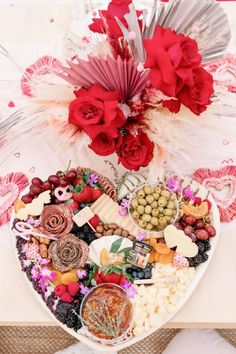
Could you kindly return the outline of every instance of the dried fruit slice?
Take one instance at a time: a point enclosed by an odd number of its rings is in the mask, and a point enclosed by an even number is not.
[[[18,198],[15,203],[14,206],[14,210],[16,214],[18,211],[26,206],[24,202],[20,199]]]
[[[201,204],[196,206],[190,205],[184,205],[183,207],[183,211],[185,215],[189,215],[193,216],[197,219],[201,219],[206,216],[208,215],[209,211],[209,207],[207,202],[202,202]]]
[[[107,249],[103,248],[100,254],[100,261],[101,265],[109,265],[109,253]]]
[[[170,249],[166,244],[162,243],[157,243],[154,247],[155,251],[162,255],[166,255],[170,253]]]

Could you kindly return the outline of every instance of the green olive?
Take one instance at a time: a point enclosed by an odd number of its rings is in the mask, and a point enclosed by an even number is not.
[[[143,220],[141,218],[138,222],[139,226],[143,228],[145,228],[147,224],[148,223]]]
[[[164,215],[168,216],[172,216],[173,214],[173,213],[171,209],[166,209],[163,211]]]
[[[174,194],[172,194],[170,198],[170,200],[175,201],[176,199],[176,195]]]
[[[132,212],[132,215],[134,219],[138,219],[140,215],[139,214],[136,210]]]
[[[142,214],[142,220],[146,222],[150,222],[152,217],[150,217],[152,216],[148,214],[144,214],[143,216]]]
[[[134,198],[134,200],[133,198],[131,204],[134,209],[136,209],[138,206],[138,199]]]
[[[158,207],[159,212],[162,213],[164,209],[163,207]]]
[[[158,207],[158,205],[157,201],[154,200],[151,204],[151,206],[153,209]]]
[[[146,227],[147,230],[152,230],[153,229],[153,225],[150,223],[148,223]]]
[[[161,187],[159,186],[154,188],[155,193],[156,193],[160,194],[161,192]]]
[[[165,207],[167,205],[167,201],[166,198],[162,196],[163,197],[160,197],[158,201],[158,205],[161,207]]]
[[[148,195],[152,194],[154,192],[154,188],[148,185],[149,186],[145,186],[144,188],[144,192]]]
[[[166,225],[167,223],[167,221],[165,217],[163,216],[164,217],[160,217],[159,220],[160,225]]]
[[[154,208],[151,213],[153,215],[151,216],[155,216],[154,217],[159,215],[159,213],[160,213],[158,209]]]
[[[143,205],[138,205],[137,210],[137,211],[140,215],[144,214],[144,210],[145,210]]]
[[[159,222],[157,217],[152,217],[151,220],[151,224],[154,226],[158,226]]]
[[[147,201],[145,199],[141,198],[139,200],[138,198],[139,205],[147,206],[145,205],[147,205]]]
[[[159,199],[160,195],[160,194],[155,192],[154,194],[153,192],[153,196],[155,201]]]
[[[152,207],[149,205],[148,204],[145,208],[145,213],[147,214],[151,214],[152,210]]]
[[[167,208],[171,209],[175,209],[175,203],[173,201],[169,201],[167,205]]]
[[[150,204],[154,201],[154,197],[151,195],[147,195],[146,197],[146,201]]]
[[[142,189],[137,192],[139,193],[137,193],[139,198],[144,198],[145,197],[145,193],[143,189]]]
[[[161,193],[161,196],[166,197],[168,199],[170,199],[171,195],[171,192],[167,190],[163,190]]]
[[[166,219],[168,223],[170,223],[172,218],[170,217],[172,216],[165,216],[165,220]]]

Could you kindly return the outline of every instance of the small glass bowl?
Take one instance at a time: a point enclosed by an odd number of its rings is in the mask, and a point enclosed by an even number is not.
[[[129,215],[135,227],[139,229],[141,233],[144,233],[153,237],[161,237],[163,234],[163,232],[168,225],[171,225],[175,223],[178,217],[179,211],[179,204],[177,198],[176,193],[172,192],[164,183],[160,182],[156,184],[148,183],[149,182],[146,183],[138,186],[135,190],[130,197],[129,201],[130,201]],[[153,225],[153,229],[148,230],[145,226],[143,227],[141,226],[137,220],[139,220],[133,217],[133,213],[135,210],[132,205],[133,198],[134,199],[145,199],[146,201],[146,197],[142,198],[138,197],[138,192],[139,192],[144,189],[146,188],[144,187],[150,187],[156,189],[160,189],[168,191],[171,195],[170,198],[173,198],[172,199],[168,201],[172,201],[176,204],[175,205],[176,214],[173,216],[171,221],[166,223],[161,229],[156,228]],[[159,211],[158,207],[155,207],[151,209],[158,209]],[[148,202],[146,206],[151,204],[153,204]],[[141,219],[141,215],[145,215],[140,213],[140,218],[138,219]],[[159,215],[157,215],[158,220],[159,222]],[[164,207],[164,210],[169,208]],[[164,217],[165,217],[169,215],[164,215]],[[150,222],[145,222],[148,224]],[[145,209],[145,205],[143,205],[144,207]],[[158,200],[153,200],[156,201]]]
[[[127,339],[130,335],[132,319],[133,319],[133,306],[124,289],[119,286],[115,284],[109,283],[105,283],[96,286],[90,290],[90,292],[83,298],[80,309],[80,316],[83,328],[86,334],[94,340],[102,343],[106,345],[114,345]],[[104,303],[104,292],[107,292],[107,297],[109,295],[109,302],[111,301],[111,297],[113,294],[114,299],[118,299],[118,294],[127,304],[129,313],[128,314],[127,322],[125,322],[124,327],[122,333],[118,336],[112,339],[107,339],[97,335],[90,330],[84,318],[84,310],[87,303],[93,295],[96,301],[98,301],[100,294],[96,294],[99,288],[101,291],[101,305],[105,304]],[[110,290],[110,295],[109,293],[108,293]]]

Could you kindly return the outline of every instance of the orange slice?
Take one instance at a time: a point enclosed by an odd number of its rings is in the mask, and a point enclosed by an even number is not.
[[[162,243],[157,243],[154,248],[156,252],[160,253],[158,254],[166,255],[170,253],[170,249],[166,244]]]
[[[196,219],[200,219],[208,215],[209,211],[208,203],[206,202],[202,202],[201,204],[196,206],[190,205],[184,205],[183,207],[183,211],[185,215],[190,215],[196,218]]]
[[[100,254],[100,261],[101,265],[109,265],[109,253],[107,249],[103,248]]]

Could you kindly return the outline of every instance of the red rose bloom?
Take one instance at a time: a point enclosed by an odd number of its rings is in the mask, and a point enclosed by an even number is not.
[[[100,133],[94,138],[89,146],[95,153],[101,156],[106,156],[114,153],[115,151],[117,140],[112,138],[108,135],[105,133]]]
[[[213,78],[211,74],[201,67],[200,67],[193,70],[193,77],[194,83],[193,87],[185,85],[180,91],[177,96],[181,103],[188,107],[191,111],[197,115],[200,115],[204,111],[205,111],[207,107],[211,102],[210,98],[214,92],[213,87]]]
[[[108,92],[98,85],[93,85],[89,90],[83,89],[78,90],[75,94],[77,98],[71,102],[69,109],[69,123],[76,125],[83,130],[93,139],[99,134],[105,132],[115,139],[118,135],[118,130],[125,122],[126,118],[118,106],[118,99],[119,95],[118,92]]]
[[[88,26],[93,32],[104,33],[108,34],[110,38],[115,39],[119,39],[117,38],[124,36],[115,18],[116,16],[123,23],[125,27],[127,27],[127,23],[125,19],[124,20],[124,15],[129,12],[129,6],[132,2],[132,0],[112,0],[109,4],[107,10],[103,10],[99,12],[101,18],[94,18],[93,23]],[[140,17],[141,11],[137,11],[137,15]]]
[[[124,135],[120,140],[116,149],[116,153],[118,154],[119,159],[119,163],[122,163],[124,167],[130,170],[138,171],[141,167],[145,167],[149,164],[153,157],[154,143],[150,141],[147,135],[139,128],[137,136],[134,136],[130,134]]]

